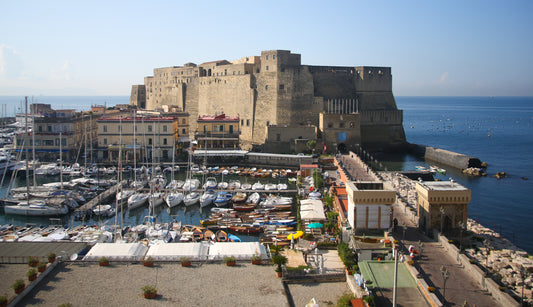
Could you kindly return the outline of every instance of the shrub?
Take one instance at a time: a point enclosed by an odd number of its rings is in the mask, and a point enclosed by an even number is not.
[[[370,305],[368,306],[372,306],[374,305],[373,301],[374,303],[374,296],[370,295],[369,296],[365,296],[363,297],[363,301],[367,303],[368,304]]]
[[[276,254],[272,256],[272,262],[278,266],[276,269],[277,272],[281,272],[281,267],[286,264],[288,260],[287,257],[277,254]]]
[[[352,293],[345,293],[338,299],[337,304],[337,306],[340,307],[348,307],[352,306],[351,304],[351,300],[355,299],[355,295]]]
[[[153,294],[157,293],[157,290],[155,286],[151,285],[146,285],[141,288],[143,292],[143,293],[148,294]]]
[[[0,295],[0,306],[6,305],[8,301],[8,299],[7,295]]]
[[[44,272],[45,269],[46,271],[47,263],[45,262],[39,262],[37,266],[37,267],[39,271],[40,272]]]
[[[33,268],[32,268],[28,270],[26,274],[27,277],[29,278],[33,276],[37,275],[37,270],[36,270]]]
[[[48,253],[47,256],[48,261],[51,262],[55,261],[55,260],[57,256],[55,253]]]
[[[345,242],[339,242],[337,246],[338,253],[346,268],[351,268],[355,263],[356,265],[356,260],[354,252],[351,249]]]
[[[29,257],[28,260],[28,265],[29,265],[33,267],[37,266],[38,262],[39,264],[39,259],[36,257]]]
[[[275,254],[279,254],[283,249],[283,247],[279,245],[271,245],[270,247],[270,251],[274,253]]]
[[[234,265],[236,261],[236,258],[233,256],[228,256],[230,257],[226,256],[228,257],[224,257],[223,260],[226,264],[227,265]]]
[[[24,280],[20,279],[17,279],[11,286],[15,291],[23,289],[25,286]]]
[[[108,265],[109,263],[109,259],[106,257],[103,257],[99,258],[99,264],[102,265]]]

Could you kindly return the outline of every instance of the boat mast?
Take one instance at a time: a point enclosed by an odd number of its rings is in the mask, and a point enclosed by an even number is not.
[[[36,164],[35,151],[35,127],[34,110],[35,106],[31,111],[32,117],[32,160],[33,164],[32,162],[33,175],[32,173],[33,179],[33,186],[37,186],[36,183],[36,179],[35,168]],[[28,168],[27,171],[29,171]]]
[[[28,133],[28,98],[29,97],[25,96],[25,140],[24,142],[26,146],[26,160],[25,158],[26,164],[26,183],[27,193],[26,197],[29,206],[30,193],[29,182],[29,166],[28,162],[29,154],[29,150],[27,144],[29,143],[28,140],[29,137]]]
[[[63,190],[63,173],[62,156],[62,133],[60,130],[59,137],[59,146],[60,164],[60,182],[61,190]]]

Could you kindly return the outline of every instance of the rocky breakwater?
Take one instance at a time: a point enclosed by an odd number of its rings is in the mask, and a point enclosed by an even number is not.
[[[517,298],[521,298],[523,290],[524,299],[533,304],[533,260],[528,253],[518,248],[507,239],[500,236],[500,234],[470,219],[468,221],[468,229],[474,234],[471,248],[466,249],[466,253],[474,262],[483,267],[491,274],[493,279],[503,285],[501,291],[508,291]]]

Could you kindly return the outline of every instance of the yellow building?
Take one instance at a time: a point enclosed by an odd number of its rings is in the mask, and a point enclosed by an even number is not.
[[[352,227],[357,231],[376,230],[390,229],[392,220],[392,206],[396,200],[396,192],[390,184],[379,181],[348,181],[346,184],[346,191],[348,198],[348,207],[347,209],[348,221]]]
[[[416,185],[417,196],[418,200],[418,209],[419,223],[421,228],[428,232],[432,229],[437,229],[443,231],[459,228],[466,227],[468,215],[468,204],[471,199],[471,190],[457,183],[452,180],[448,181],[420,181]]]
[[[239,148],[239,140],[240,132],[239,117],[230,117],[222,114],[215,116],[202,116],[197,119],[197,125],[198,129],[195,137],[198,143],[198,148],[203,149],[205,148],[210,149],[235,149]]]
[[[138,162],[152,163],[167,162],[172,160],[173,146],[177,149],[178,139],[178,129],[181,116],[117,116],[98,119],[98,136],[99,158],[106,162],[118,161],[120,150],[122,147],[122,162],[133,162],[135,157]]]

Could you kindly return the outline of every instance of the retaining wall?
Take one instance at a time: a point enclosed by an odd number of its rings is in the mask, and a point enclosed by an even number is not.
[[[481,162],[478,158],[469,156],[462,154],[442,149],[427,146],[419,145],[415,145],[413,151],[419,155],[423,156],[425,159],[434,161],[443,164],[457,168],[461,169],[465,169],[469,167],[481,167]]]

